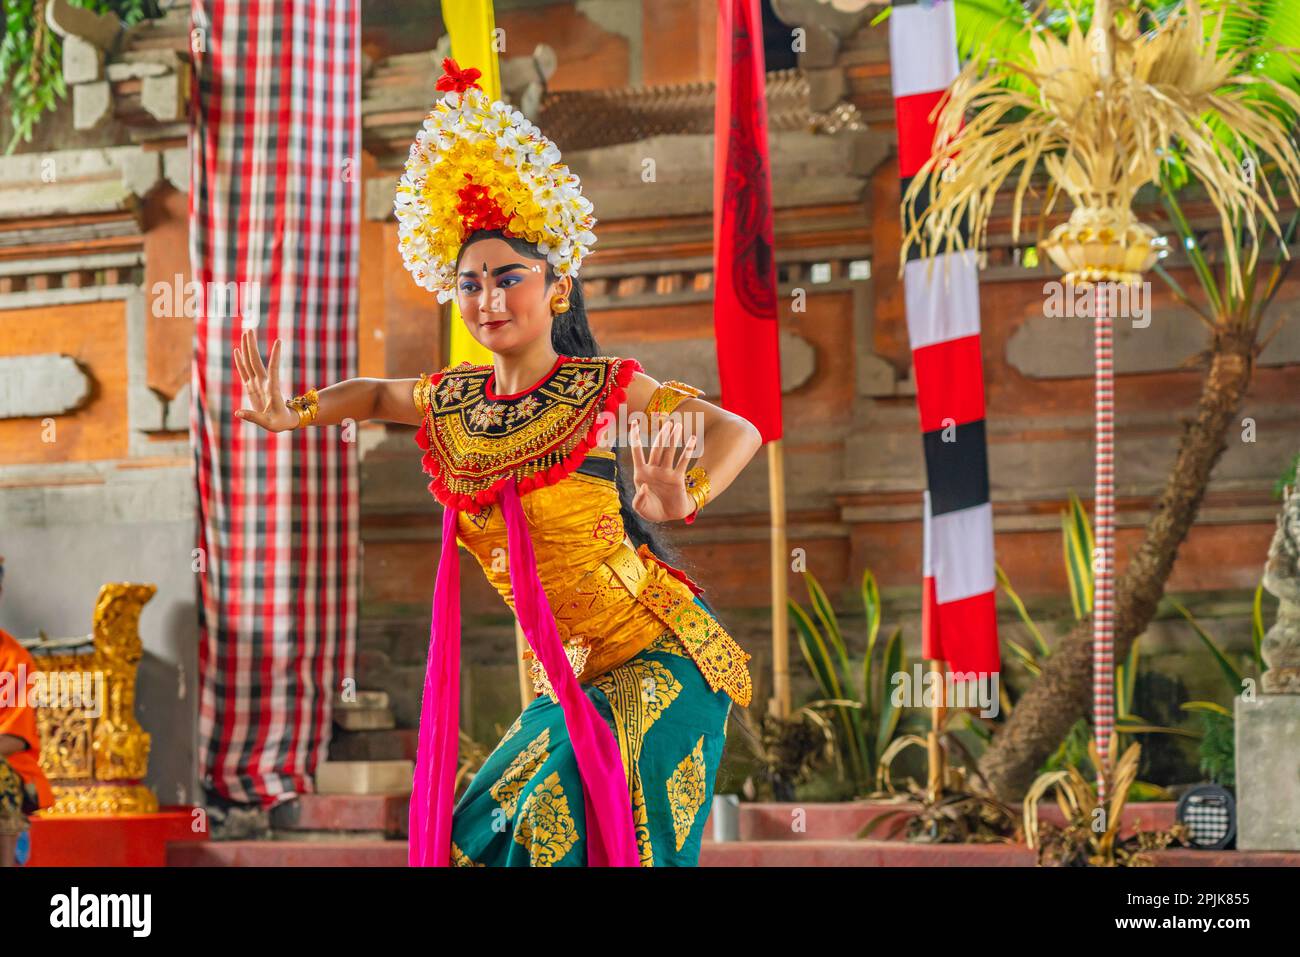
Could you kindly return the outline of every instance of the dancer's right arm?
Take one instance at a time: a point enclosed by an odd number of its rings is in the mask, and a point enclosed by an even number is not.
[[[375,419],[418,426],[423,419],[412,398],[417,378],[392,380],[356,377],[317,390],[318,412],[313,424],[319,426],[339,424],[348,420],[358,422]],[[235,347],[234,354],[236,370],[241,379],[250,407],[237,410],[235,416],[272,432],[288,431],[298,427],[298,413],[288,405],[279,385],[280,340],[274,340],[268,358],[268,365],[263,365],[253,329],[243,330],[242,347]]]

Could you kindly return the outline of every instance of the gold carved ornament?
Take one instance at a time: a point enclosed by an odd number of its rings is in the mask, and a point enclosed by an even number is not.
[[[93,651],[35,657],[49,685],[52,673],[63,672],[95,676],[96,694],[103,698],[89,703],[94,707],[42,705],[37,708],[37,722],[41,741],[40,764],[51,783],[56,803],[40,811],[42,815],[152,813],[158,810],[158,799],[145,784],[151,736],[144,732],[134,715],[138,666],[143,651],[138,628],[141,609],[156,593],[156,585],[121,582],[102,585],[93,615]]]

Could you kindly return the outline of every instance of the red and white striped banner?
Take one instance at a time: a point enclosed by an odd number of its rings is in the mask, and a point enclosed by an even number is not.
[[[271,435],[232,416],[246,402],[231,358],[244,324],[255,326],[264,361],[275,338],[282,339],[281,385],[291,396],[356,375],[360,135],[359,0],[193,0],[192,15],[195,84],[191,131],[190,256],[193,277],[202,290],[238,289],[234,303],[205,293],[197,320],[192,379],[191,433],[198,486],[201,609],[199,754],[204,788],[229,800],[270,806],[313,789],[312,778],[329,742],[332,697],[353,670],[357,611],[358,468],[355,440],[335,426]]]
[[[905,301],[927,471],[927,490],[924,495],[923,657],[946,661],[951,672],[996,673],[1000,662],[994,594],[996,585],[992,514],[989,490],[981,350],[978,270],[974,252],[967,250],[925,259],[912,247],[904,267]],[[903,193],[932,152],[935,129],[929,116],[958,73],[953,3],[941,2],[925,5],[894,3],[890,17],[891,70],[897,117],[899,166]],[[928,201],[923,197],[916,208],[919,213]]]

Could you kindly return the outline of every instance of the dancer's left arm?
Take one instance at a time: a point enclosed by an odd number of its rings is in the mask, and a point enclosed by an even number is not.
[[[628,387],[621,422],[628,422],[627,443],[632,447],[633,476],[635,488],[633,507],[647,520],[659,522],[684,519],[695,511],[695,502],[685,490],[685,472],[698,465],[707,473],[710,489],[709,502],[716,500],[749,462],[763,443],[758,429],[746,419],[698,397],[684,399],[658,429],[651,425],[652,435],[642,436],[635,413],[643,412],[660,382],[642,373],[635,373]]]

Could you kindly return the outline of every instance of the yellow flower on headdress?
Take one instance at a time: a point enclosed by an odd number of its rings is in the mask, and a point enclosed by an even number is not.
[[[502,228],[507,234],[535,243],[558,275],[576,275],[595,238],[591,202],[582,196],[580,180],[560,160],[560,150],[519,112],[500,100],[490,101],[475,81],[480,73],[472,68],[462,70],[448,57],[437,88],[447,92],[428,113],[412,145],[394,199],[401,256],[418,285],[436,293],[441,303],[455,296],[455,259],[471,228]]]

